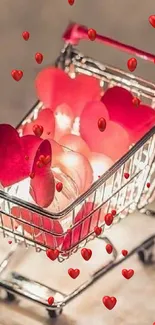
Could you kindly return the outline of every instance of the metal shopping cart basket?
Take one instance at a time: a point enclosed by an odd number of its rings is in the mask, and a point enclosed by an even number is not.
[[[114,248],[112,260],[107,264],[103,266],[92,275],[90,280],[81,285],[69,295],[65,295],[59,292],[59,299],[55,299],[54,305],[50,306],[47,301],[48,296],[55,296],[58,292],[38,282],[29,279],[17,273],[12,272],[9,278],[3,278],[3,273],[19,248],[23,246],[28,247],[30,246],[35,248],[36,252],[44,251],[49,247],[45,240],[42,244],[38,242],[36,237],[29,238],[24,230],[14,229],[13,222],[16,218],[11,213],[12,204],[24,208],[31,214],[38,213],[41,219],[46,218],[53,221],[57,220],[64,225],[66,220],[70,217],[71,223],[71,234],[78,228],[78,240],[75,242],[70,236],[70,247],[64,251],[61,247],[58,259],[61,262],[67,259],[74,253],[75,253],[90,240],[95,238],[93,217],[95,213],[96,226],[100,226],[103,230],[100,236],[97,240],[101,239],[108,243],[111,243],[104,234],[107,227],[101,217],[103,210],[106,214],[114,208],[117,212],[114,219],[114,224],[137,209],[143,213],[155,215],[153,211],[147,210],[146,206],[154,200],[155,188],[155,181],[154,177],[155,167],[155,127],[153,127],[139,142],[132,146],[129,152],[118,161],[103,175],[95,182],[87,192],[83,194],[72,203],[64,210],[58,213],[52,214],[32,204],[26,202],[10,195],[2,190],[0,192],[0,200],[6,204],[1,204],[0,225],[4,237],[9,236],[14,240],[15,245],[3,260],[0,265],[0,287],[6,291],[8,300],[13,301],[17,296],[24,297],[37,303],[45,307],[51,318],[61,314],[63,306],[83,291],[101,276],[106,273],[124,260],[124,257],[118,256],[116,248]],[[110,86],[117,85],[122,86],[138,96],[144,103],[148,102],[154,109],[155,105],[155,85],[150,82],[145,81],[130,74],[100,63],[81,54],[75,47],[81,39],[88,39],[87,28],[71,23],[64,34],[65,45],[60,54],[56,62],[56,66],[64,70],[70,75],[83,74],[92,75],[100,80],[101,87],[104,86],[104,89]],[[96,40],[106,44],[136,55],[141,58],[154,62],[154,56],[150,54],[125,45],[97,34]],[[153,256],[152,252],[155,236],[152,236],[129,253],[126,258],[130,257],[133,253],[138,252],[140,259],[147,263],[153,263]],[[42,107],[42,103],[38,101],[17,127],[20,130],[21,125],[35,118]],[[82,220],[75,222],[76,209],[88,202],[92,202],[92,206],[91,210],[83,216]],[[32,217],[31,223],[21,219],[21,226],[25,224],[31,226],[33,230],[38,229],[46,236],[46,231],[42,225],[38,226],[34,225]],[[55,249],[57,245],[57,241],[61,236],[65,237],[68,233],[68,229],[63,226],[64,233],[60,235],[52,231],[47,233],[55,238]],[[7,227],[3,221],[4,216],[8,217],[10,221],[11,227]],[[125,180],[123,176],[127,170],[130,175],[129,179]],[[107,194],[107,188],[109,184],[113,184]],[[146,186],[147,182],[150,182],[149,190]],[[87,231],[83,231],[86,226],[87,223]],[[44,288],[40,292],[36,289]]]

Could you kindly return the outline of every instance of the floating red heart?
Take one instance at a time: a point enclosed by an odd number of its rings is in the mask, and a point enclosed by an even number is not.
[[[124,257],[128,255],[128,251],[124,249],[122,250],[122,254]]]
[[[80,271],[81,270],[77,269],[70,268],[69,270],[68,268],[68,273],[70,276],[71,277],[74,279],[75,279],[79,276],[80,272]]]
[[[104,304],[107,309],[112,310],[116,304],[117,303],[117,299],[114,297],[104,296],[102,299],[103,304]]]
[[[107,213],[109,214],[106,214],[104,218],[105,222],[106,225],[110,226],[112,224],[114,217],[112,213]]]
[[[90,249],[84,248],[81,250],[81,254],[83,258],[87,261],[91,258],[92,254],[92,251]]]
[[[53,261],[58,258],[59,254],[59,250],[57,249],[48,249],[47,251],[46,249],[46,254],[49,259]]]
[[[149,23],[153,26],[151,27],[155,28],[155,15],[151,15],[149,18]]]
[[[43,54],[38,52],[35,54],[35,59],[38,64],[41,64],[43,60]]]
[[[75,0],[68,0],[69,5],[73,6],[72,5],[74,4]]]
[[[94,41],[96,38],[96,31],[93,29],[89,29],[88,32],[88,36],[91,41]]]
[[[54,303],[54,297],[50,296],[48,299],[48,304],[51,305]]]
[[[128,69],[132,72],[135,71],[135,70],[137,66],[137,62],[136,58],[130,58],[127,62]]]
[[[73,112],[75,116],[80,116],[83,108],[86,103],[94,99],[100,99],[100,86],[98,81],[96,78],[85,75],[77,75],[75,79],[71,79],[65,72],[56,68],[50,67],[41,71],[37,76],[35,84],[36,84],[37,95],[39,99],[43,102],[45,106],[52,108],[54,110],[62,104],[66,104],[71,107]]]
[[[111,244],[107,244],[106,246],[106,250],[108,254],[111,254],[113,250],[113,246]]]
[[[128,269],[124,269],[122,270],[122,274],[126,279],[130,279],[134,274],[134,270],[132,269],[126,270]]]
[[[11,74],[14,80],[16,81],[20,81],[23,76],[23,71],[19,70],[12,70]]]
[[[102,228],[101,227],[97,227],[97,225],[94,229],[94,231],[97,237],[98,236],[102,233]]]
[[[102,102],[104,103],[107,108],[109,114],[110,120],[114,121],[122,126],[126,129],[130,137],[130,143],[136,142],[147,132],[154,126],[155,122],[155,112],[152,108],[141,103],[137,109],[133,103],[133,97],[131,93],[127,90],[122,87],[115,86],[107,90],[102,98]]]
[[[26,41],[28,41],[30,36],[30,33],[28,31],[24,31],[22,34],[23,39]]]

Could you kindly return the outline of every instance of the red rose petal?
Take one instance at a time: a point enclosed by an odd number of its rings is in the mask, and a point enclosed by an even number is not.
[[[33,126],[36,125],[41,125],[43,128],[43,134],[40,136],[44,139],[48,139],[46,138],[49,137],[49,134],[51,138],[54,137],[55,129],[55,120],[54,115],[51,109],[47,108],[41,110],[38,115],[37,120],[36,118],[33,122],[25,124],[23,127],[23,135],[25,135],[34,134],[33,130]]]
[[[82,137],[93,151],[97,151],[98,150],[93,150],[95,144],[103,139],[104,133],[105,132],[101,133],[98,127],[98,121],[100,118],[104,118],[106,122],[109,120],[109,115],[105,105],[100,102],[93,101],[86,104],[81,114],[80,125],[80,133]]]
[[[98,217],[98,211],[96,211],[89,217],[81,223],[79,225],[75,226],[75,228],[69,231],[68,232],[65,237],[64,240],[62,247],[62,251],[65,251],[69,249],[73,246],[77,244],[79,241],[84,239],[89,233],[89,232],[93,231],[95,226],[97,225]],[[94,208],[93,203],[89,202],[87,202],[87,203],[83,205],[78,213],[75,218],[74,223],[75,224],[83,220]]]
[[[53,248],[57,247],[62,244],[63,239],[63,235],[62,237],[51,235],[53,234],[46,233],[47,230],[56,234],[63,234],[63,230],[60,224],[57,220],[52,220],[46,217],[30,211],[28,209],[17,207],[12,207],[11,211],[12,215],[20,219],[19,220],[17,220],[18,224],[22,226],[24,230],[32,236],[34,236],[35,241],[39,243],[44,244],[44,243],[51,248]],[[35,228],[35,226],[37,226],[43,229],[43,231],[39,229]],[[29,225],[24,223],[23,221],[29,222],[31,224]]]
[[[59,155],[61,155],[64,151],[63,152],[63,147],[57,142],[54,140],[50,138],[48,138],[46,139],[50,142],[52,150],[52,167],[56,167],[58,165],[59,159]]]
[[[4,187],[6,187],[18,182],[22,180],[27,177],[28,177],[29,173],[29,170],[28,163],[25,159],[25,153],[22,147],[19,135],[17,131],[12,126],[5,124],[1,124],[0,127],[0,177],[0,181]]]
[[[132,142],[137,142],[150,128],[154,126],[155,120],[155,111],[151,107],[144,105],[140,104],[137,110],[133,102],[134,96],[127,90],[121,87],[116,86],[107,90],[101,100],[106,106],[111,120],[118,123],[126,129],[129,133]]]

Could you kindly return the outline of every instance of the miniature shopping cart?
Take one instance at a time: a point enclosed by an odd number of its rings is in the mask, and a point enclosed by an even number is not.
[[[96,280],[123,261],[125,257],[118,257],[116,248],[113,251],[113,257],[111,261],[96,271],[92,276],[90,280],[84,283],[70,294],[66,295],[60,292],[54,290],[40,283],[13,272],[6,279],[2,277],[5,270],[19,248],[32,246],[37,252],[44,251],[50,247],[45,243],[39,243],[35,237],[30,237],[22,228],[22,231],[13,227],[13,222],[17,218],[10,213],[12,205],[27,209],[30,214],[35,213],[39,214],[43,218],[49,218],[49,220],[57,220],[64,225],[67,218],[72,218],[72,233],[77,226],[80,230],[78,240],[75,244],[71,237],[69,248],[66,250],[60,249],[59,262],[64,261],[75,253],[89,241],[95,238],[97,240],[101,239],[108,243],[111,242],[104,235],[107,227],[101,217],[103,209],[105,214],[115,208],[116,212],[113,225],[129,214],[137,210],[150,215],[155,215],[153,211],[147,209],[147,205],[154,200],[155,191],[155,126],[138,142],[133,147],[88,189],[88,190],[62,211],[58,213],[51,213],[32,204],[28,203],[1,190],[0,193],[0,200],[6,203],[1,206],[0,227],[4,236],[10,236],[15,242],[15,247],[12,248],[0,265],[0,287],[6,291],[8,300],[13,301],[17,296],[26,298],[35,302],[45,307],[51,318],[61,314],[63,306],[82,292]],[[56,62],[56,66],[62,69],[73,78],[78,74],[84,74],[93,76],[99,80],[101,87],[106,88],[117,85],[121,86],[129,90],[143,102],[155,108],[155,85],[151,83],[117,69],[109,67],[81,54],[75,47],[81,39],[88,39],[87,28],[75,24],[71,24],[67,29],[63,37],[65,44]],[[129,253],[126,258],[129,258],[133,253],[137,252],[141,260],[145,263],[154,263],[152,251],[155,240],[155,236],[152,236]],[[154,56],[150,54],[125,45],[97,34],[96,40],[106,44],[136,55],[141,58],[154,62]],[[42,107],[42,102],[37,102],[17,127],[18,131],[23,124],[35,118]],[[81,221],[75,222],[76,210],[88,202],[92,202],[92,210],[87,213]],[[103,231],[100,237],[97,239],[91,224],[93,219],[94,213],[97,214],[96,225],[102,227]],[[25,224],[30,225],[33,229],[38,228],[44,235],[46,232],[42,225],[38,226],[34,225],[33,218],[31,223],[22,219],[20,223],[20,229]],[[59,292],[59,300],[55,299],[54,305],[50,306],[47,301],[48,296],[55,296]],[[8,217],[12,226],[8,228],[3,221],[4,216]],[[87,234],[82,235],[85,221],[88,221]],[[127,170],[130,175],[129,179],[125,180],[123,176]],[[53,232],[50,233],[56,239],[63,235],[58,234]],[[63,227],[64,231],[63,236],[66,237],[68,229]],[[43,288],[40,294],[35,288]],[[113,184],[108,192],[109,184]],[[149,181],[150,187],[145,186]]]

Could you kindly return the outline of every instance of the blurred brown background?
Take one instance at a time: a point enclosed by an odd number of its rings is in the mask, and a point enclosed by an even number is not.
[[[34,81],[37,72],[42,67],[35,62],[34,58],[35,52],[42,52],[44,56],[44,61],[42,65],[46,65],[55,60],[63,44],[61,38],[63,32],[69,21],[73,21],[87,25],[90,28],[96,29],[99,33],[143,49],[149,52],[155,52],[155,29],[150,26],[148,22],[148,17],[155,12],[155,5],[154,0],[145,1],[125,0],[75,0],[75,5],[70,6],[67,0],[12,0],[0,0],[0,62],[0,89],[1,101],[0,122],[8,122],[15,125],[29,109],[35,100]],[[86,42],[81,43],[81,50],[87,54],[109,64],[126,69],[126,62],[129,56],[102,45],[97,45],[93,42]],[[153,64],[139,60],[137,74],[153,81],[155,77],[155,67]],[[21,69],[24,73],[24,77],[20,82],[16,82],[11,78],[11,69]],[[28,30],[31,36],[29,41],[25,42],[22,38],[21,35],[24,30]]]

